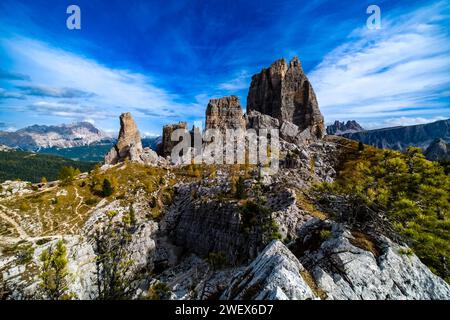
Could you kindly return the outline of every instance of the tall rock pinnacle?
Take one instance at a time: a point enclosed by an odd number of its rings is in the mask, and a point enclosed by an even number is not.
[[[290,122],[298,126],[300,132],[308,129],[313,137],[320,138],[324,136],[325,132],[324,120],[319,108],[317,100],[313,89],[302,69],[301,64],[297,57],[294,57],[292,61],[288,65],[284,59],[277,60],[267,69],[263,69],[260,73],[253,76],[247,99],[247,112],[256,111],[278,119],[281,123],[285,121]]]
[[[140,157],[143,151],[140,134],[136,124],[130,113],[123,113],[120,117],[120,130],[118,140],[117,142],[105,157],[105,164],[115,164],[124,160],[127,158],[133,161],[141,161]]]
[[[218,129],[224,131],[227,129],[240,129],[245,130],[246,125],[242,109],[240,105],[238,97],[234,96],[228,96],[218,99],[211,99],[208,104],[206,112],[206,129]]]

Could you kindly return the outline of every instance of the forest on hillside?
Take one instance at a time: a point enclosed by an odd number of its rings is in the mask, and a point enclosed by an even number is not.
[[[89,162],[75,161],[56,156],[19,151],[7,151],[5,152],[0,152],[0,182],[7,180],[15,180],[19,179],[24,181],[39,182],[44,177],[49,181],[56,180],[61,169],[68,166],[78,168],[82,173],[90,170],[95,166],[96,162]]]

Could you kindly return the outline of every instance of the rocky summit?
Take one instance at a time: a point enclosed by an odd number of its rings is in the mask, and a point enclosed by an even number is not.
[[[299,59],[296,56],[289,64],[283,59],[275,61],[270,67],[253,76],[252,79],[247,99],[247,112],[257,111],[277,119],[282,123],[286,121],[298,126],[300,132],[307,131],[309,135],[315,138],[319,138],[323,137],[325,133],[324,120],[319,108],[317,99],[311,84],[302,69]]]
[[[243,113],[238,97],[234,96],[230,96],[217,99],[213,99],[209,101],[206,111],[206,129],[218,129],[222,131],[229,129],[240,129],[245,130],[246,125]]]
[[[326,132],[330,135],[342,135],[348,133],[359,132],[364,130],[364,129],[359,123],[354,120],[350,120],[345,123],[346,122],[341,122],[336,120],[332,125],[327,126]]]
[[[238,99],[233,96],[211,100],[206,108],[206,129],[279,129],[279,169],[268,175],[262,167],[248,162],[240,164],[204,163],[171,163],[170,154],[176,142],[170,140],[175,129],[188,130],[186,121],[164,126],[162,140],[157,152],[143,147],[137,125],[129,112],[120,115],[120,132],[116,144],[105,157],[105,164],[85,173],[69,170],[56,181],[33,184],[22,181],[5,181],[0,186],[0,299],[80,299],[261,300],[428,299],[433,300],[450,299],[448,194],[449,178],[439,163],[427,161],[418,149],[405,154],[388,152],[335,135],[324,136],[324,124],[313,89],[303,72],[298,59],[294,58],[289,65],[282,59],[253,77],[249,92],[247,114],[243,114]],[[194,127],[190,135],[200,139],[203,132]],[[57,271],[52,269],[56,260],[60,264]]]

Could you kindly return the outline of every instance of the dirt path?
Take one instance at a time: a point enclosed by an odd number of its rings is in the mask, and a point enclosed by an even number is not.
[[[18,233],[20,238],[26,238],[30,237],[28,235],[22,227],[13,219],[7,215],[3,212],[4,211],[8,212],[8,210],[5,206],[1,205],[0,204],[0,209],[3,209],[0,212],[0,216],[1,218],[9,223],[14,226],[14,227]]]
[[[0,237],[0,243],[9,244],[13,244],[24,240],[32,242],[35,242],[39,240],[46,239],[51,240],[62,239],[63,237],[67,237],[67,235],[50,235],[52,236],[48,236],[28,237],[24,238],[8,237]]]

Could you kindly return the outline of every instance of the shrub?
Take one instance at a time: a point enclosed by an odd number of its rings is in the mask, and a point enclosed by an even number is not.
[[[39,277],[41,280],[40,287],[45,297],[52,300],[69,299],[70,295],[67,294],[68,288],[67,280],[68,272],[67,250],[62,240],[58,240],[55,247],[51,246],[40,255],[40,260],[42,264],[40,271]]]
[[[102,196],[105,197],[111,196],[114,192],[114,189],[110,181],[106,177],[103,181],[102,188]]]
[[[320,237],[322,241],[324,241],[330,238],[332,234],[331,230],[323,229],[320,232]]]
[[[224,252],[220,252],[214,253],[216,252],[211,252],[208,254],[207,261],[209,265],[210,265],[213,270],[217,270],[222,268],[226,265],[227,261]]]
[[[235,197],[238,199],[244,199],[246,195],[245,194],[245,190],[244,179],[240,176],[236,182],[235,185]]]
[[[148,297],[151,300],[166,300],[170,299],[171,291],[167,284],[166,284],[162,282],[159,282],[150,287]]]
[[[59,173],[58,178],[61,182],[63,185],[67,185],[71,183],[73,183],[72,182],[76,176],[80,174],[80,170],[71,166],[66,166],[62,168]]]
[[[450,222],[450,178],[439,163],[426,160],[419,148],[408,148],[404,154],[390,150],[381,150],[366,146],[360,153],[355,143],[352,150],[346,152],[338,168],[338,175],[335,182],[316,188],[318,192],[325,196],[321,200],[328,201],[330,194],[352,200],[356,204],[376,210],[381,217],[383,213],[397,232],[401,234],[420,259],[434,272],[450,283]]]

